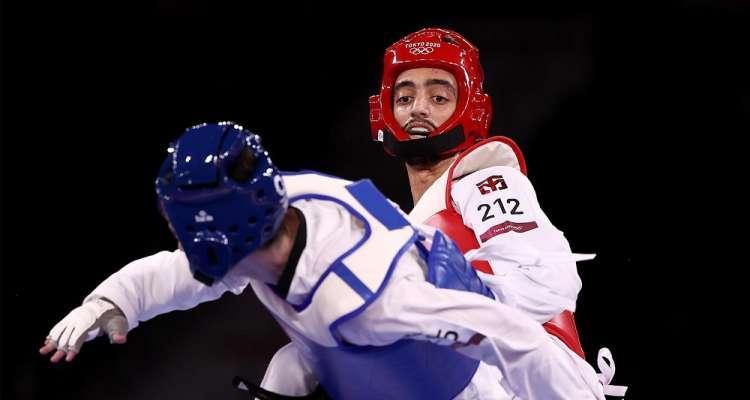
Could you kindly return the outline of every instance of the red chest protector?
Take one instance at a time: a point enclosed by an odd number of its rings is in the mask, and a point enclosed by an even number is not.
[[[463,253],[480,247],[473,230],[464,225],[462,217],[452,208],[451,191],[454,169],[464,157],[478,147],[493,141],[497,141],[503,143],[512,149],[518,161],[519,167],[522,173],[526,174],[526,166],[523,156],[515,142],[506,137],[495,136],[476,144],[459,155],[452,165],[448,173],[445,196],[445,208],[428,218],[424,223],[439,229],[452,238]],[[565,310],[543,325],[547,332],[557,337],[572,350],[583,358],[585,358],[576,327],[574,315],[571,311]],[[473,261],[472,266],[476,269],[486,273],[493,273],[488,261]]]

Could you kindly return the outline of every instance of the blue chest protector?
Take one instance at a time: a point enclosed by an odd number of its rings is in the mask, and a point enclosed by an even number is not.
[[[301,341],[315,374],[327,393],[334,399],[450,399],[458,395],[471,381],[479,362],[464,356],[447,346],[441,346],[426,341],[403,339],[387,346],[355,346],[340,341],[337,347],[323,346],[303,336],[295,336],[294,340]],[[452,241],[437,231],[431,249],[427,250],[422,244],[417,234],[404,246],[404,250],[416,245],[428,263],[428,280],[438,287],[476,292],[492,298],[490,291],[485,287]],[[390,229],[404,228],[410,224],[385,198],[368,179],[350,184],[345,187],[353,198],[347,199],[357,202],[375,219]],[[339,323],[356,316],[380,294],[380,290],[373,293],[361,290],[362,284],[343,266],[334,266],[333,273],[338,274],[350,287],[354,288],[365,301],[364,306],[344,316],[331,325],[332,332]],[[309,198],[322,199],[321,193],[297,196],[294,200]],[[390,267],[395,269],[398,259],[405,251],[400,251]],[[336,202],[342,204],[340,197]]]

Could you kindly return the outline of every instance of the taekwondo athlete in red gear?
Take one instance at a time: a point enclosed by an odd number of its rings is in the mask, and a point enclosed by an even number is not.
[[[493,109],[490,98],[483,90],[484,73],[476,47],[456,32],[444,29],[428,28],[408,35],[387,49],[384,58],[384,69],[380,93],[370,98],[370,120],[373,139],[382,142],[386,152],[405,160],[415,206],[410,214],[414,219],[439,228],[457,242],[463,252],[492,244],[502,251],[483,251],[486,260],[472,263],[479,271],[506,276],[496,280],[501,302],[520,308],[544,324],[545,330],[560,340],[579,356],[584,357],[573,315],[576,298],[581,286],[574,262],[556,261],[554,254],[571,252],[563,233],[554,227],[539,206],[533,186],[526,177],[526,165],[520,149],[511,139],[503,136],[487,137]],[[448,81],[447,89],[440,91],[440,81]],[[452,105],[453,111],[447,118],[444,110]],[[416,90],[421,83],[423,91]]]
[[[382,144],[386,153],[404,160],[415,205],[409,215],[415,220],[437,227],[450,236],[464,252],[482,247],[473,257],[485,259],[471,263],[478,270],[489,275],[481,276],[498,295],[498,300],[521,310],[544,325],[545,330],[578,356],[584,358],[573,314],[581,284],[574,260],[559,255],[570,254],[570,247],[562,232],[551,223],[540,207],[533,187],[526,176],[526,166],[522,152],[511,139],[503,136],[489,137],[488,132],[492,114],[491,100],[482,88],[484,76],[478,49],[456,32],[430,27],[408,35],[385,50],[381,92],[370,98],[370,118],[372,139]],[[294,363],[295,354],[283,348],[270,365],[262,386],[282,390],[289,390],[277,363]],[[478,392],[500,378],[480,367],[478,374],[484,374],[486,379],[475,378],[466,391]],[[604,383],[607,392],[616,395],[624,391],[609,385],[613,373],[605,371]],[[598,365],[605,366],[603,358],[612,359],[607,349],[601,349]]]
[[[546,219],[539,208],[531,186],[525,178],[526,166],[521,151],[511,139],[499,135],[487,141],[492,111],[490,98],[483,90],[484,73],[480,63],[478,49],[456,32],[440,29],[425,29],[403,38],[386,50],[380,95],[370,97],[371,128],[374,140],[382,142],[386,153],[405,159],[415,204],[412,215],[429,224],[443,229],[455,240],[463,251],[473,249],[493,238],[518,237],[511,232],[522,233],[538,229],[541,222],[547,222],[543,228],[555,228],[547,221],[535,221],[540,217]],[[550,317],[547,330],[558,337],[579,355],[583,354],[571,312],[575,305],[575,297],[580,289],[580,281],[572,264],[573,279],[566,281],[571,287],[560,290],[574,299],[560,314]],[[487,274],[493,271],[489,263],[475,263],[476,268]],[[539,246],[550,241],[548,237],[539,237],[532,245]],[[522,209],[535,205],[533,214]],[[566,243],[557,247],[561,250],[570,250]],[[448,115],[440,115],[443,109],[450,109]],[[566,242],[560,234],[554,241]],[[509,188],[507,180],[513,180],[514,185]],[[492,205],[487,212],[483,204]]]
[[[189,309],[202,302],[215,300],[228,291],[238,295],[249,285],[292,340],[300,359],[319,380],[326,392],[334,399],[446,399],[455,397],[472,377],[480,360],[503,371],[503,387],[525,399],[603,399],[602,388],[592,367],[547,335],[538,322],[517,309],[498,302],[452,241],[431,227],[414,225],[367,180],[354,182],[312,172],[280,174],[261,145],[259,137],[231,123],[193,126],[171,147],[156,182],[161,207],[182,248],[171,252],[165,251],[134,261],[105,280],[75,309],[51,329],[41,354],[53,354],[51,361],[72,360],[85,341],[101,333],[123,336],[141,322],[172,310]],[[126,322],[112,328],[113,318]]]

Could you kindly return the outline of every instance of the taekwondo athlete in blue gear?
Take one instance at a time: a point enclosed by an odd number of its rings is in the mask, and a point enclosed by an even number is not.
[[[417,242],[429,267],[430,281],[436,285],[462,290],[472,290],[491,296],[453,244],[439,233],[434,238],[431,251],[426,249],[418,232],[368,180],[352,182],[312,172],[291,174],[283,178],[263,147],[259,137],[230,122],[216,124],[202,124],[190,128],[172,145],[156,179],[156,189],[161,209],[184,250],[192,277],[211,288],[217,286],[238,263],[272,239],[279,228],[289,206],[311,199],[337,203],[355,215],[366,227],[366,235],[333,263],[303,304],[290,304],[303,319],[309,314],[328,323],[313,327],[332,340],[308,337],[302,334],[289,335],[300,345],[311,349],[309,360],[325,391],[334,398],[348,399],[401,398],[429,399],[452,398],[464,388],[475,372],[479,362],[458,353],[449,347],[418,340],[404,339],[387,346],[356,346],[347,343],[336,334],[337,326],[359,314],[381,295],[400,257]],[[252,153],[252,173],[240,180],[230,171],[240,162],[243,151]],[[348,286],[352,292],[342,293],[340,288],[329,289],[329,283],[335,279]],[[368,264],[346,265],[361,256],[378,260]],[[118,305],[128,303],[111,294],[106,298]],[[284,184],[285,179],[293,186],[288,195]],[[50,339],[64,336],[56,333]]]

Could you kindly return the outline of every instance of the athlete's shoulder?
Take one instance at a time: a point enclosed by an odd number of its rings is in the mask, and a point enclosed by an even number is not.
[[[482,169],[495,166],[505,166],[513,168],[526,175],[526,165],[524,157],[518,146],[509,138],[502,136],[493,136],[477,143],[473,146],[459,154],[451,167],[450,178],[455,179],[465,176]]]

